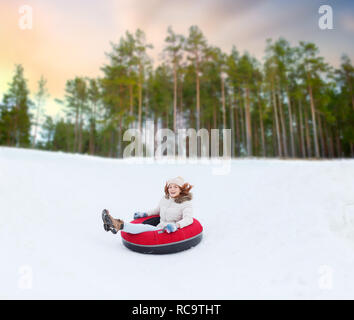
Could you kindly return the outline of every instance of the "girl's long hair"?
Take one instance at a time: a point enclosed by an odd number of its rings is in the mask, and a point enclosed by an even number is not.
[[[181,191],[179,195],[176,199],[182,198],[183,197],[191,195],[190,194],[190,190],[194,187],[188,183],[186,183],[179,187]],[[168,184],[166,183],[164,190],[165,194],[165,198],[167,199],[171,198],[170,197],[168,190]]]

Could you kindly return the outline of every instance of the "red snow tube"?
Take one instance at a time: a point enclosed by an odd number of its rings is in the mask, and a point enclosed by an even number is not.
[[[133,234],[121,231],[122,240],[124,245],[131,250],[142,253],[160,254],[173,253],[186,250],[197,245],[202,239],[202,234],[203,228],[197,219],[192,219],[194,220],[192,224],[183,228],[178,229],[176,232],[168,233],[161,230],[149,231],[138,234]],[[152,216],[141,218],[131,221],[131,223],[140,223],[153,225],[157,226],[161,220],[159,215]]]

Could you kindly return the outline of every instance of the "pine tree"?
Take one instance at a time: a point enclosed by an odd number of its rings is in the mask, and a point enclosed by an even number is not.
[[[168,27],[168,35],[165,39],[165,42],[169,45],[163,50],[168,53],[171,63],[173,67],[173,84],[174,82],[173,91],[173,129],[176,133],[177,125],[177,101],[178,79],[178,69],[179,71],[181,61],[183,57],[182,50],[184,45],[185,39],[182,35],[178,35],[174,33],[172,27]]]
[[[199,131],[200,127],[201,120],[200,99],[200,79],[201,65],[204,59],[205,51],[207,44],[206,40],[201,30],[196,26],[191,26],[189,29],[189,34],[186,40],[185,50],[191,55],[187,58],[194,64],[195,70],[196,97],[196,130]]]
[[[4,95],[0,118],[2,135],[0,138],[1,142],[9,146],[28,147],[30,144],[30,136],[31,116],[29,112],[29,109],[32,103],[29,98],[29,91],[27,87],[27,81],[24,77],[24,70],[22,65],[15,65],[15,73],[9,86],[8,92]]]
[[[328,72],[328,65],[325,63],[323,58],[316,56],[319,51],[315,44],[311,43],[307,43],[303,41],[300,41],[300,45],[297,49],[299,65],[299,72],[303,80],[306,84],[309,98],[310,102],[312,123],[313,133],[313,137],[315,150],[315,154],[316,158],[320,158],[320,152],[318,140],[318,133],[316,117],[316,112],[315,95],[318,91],[319,87],[322,83],[321,77],[321,73]]]
[[[32,141],[32,147],[35,147],[36,143],[38,128],[40,125],[40,118],[44,115],[44,111],[43,107],[46,100],[49,96],[46,86],[47,81],[42,75],[40,79],[38,82],[38,90],[35,95],[35,105],[34,103],[35,109],[35,120],[33,124],[34,124],[34,133]]]

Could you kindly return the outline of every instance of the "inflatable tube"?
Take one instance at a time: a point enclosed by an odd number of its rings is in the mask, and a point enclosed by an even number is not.
[[[149,231],[138,234],[133,234],[121,231],[122,240],[124,245],[128,248],[139,253],[154,254],[165,254],[178,252],[186,250],[199,244],[202,239],[202,234],[203,228],[197,219],[192,219],[194,220],[192,224],[183,228],[178,229],[176,232],[168,233],[161,230]],[[141,218],[134,220],[130,223],[142,223],[157,226],[160,221],[160,216],[152,216]]]

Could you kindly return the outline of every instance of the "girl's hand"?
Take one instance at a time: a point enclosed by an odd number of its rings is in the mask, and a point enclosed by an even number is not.
[[[176,224],[170,223],[171,224],[167,224],[163,229],[165,232],[170,233],[177,231],[177,229],[178,229]]]
[[[144,217],[147,217],[147,213],[143,212],[138,212],[134,213],[134,220],[137,219]]]

